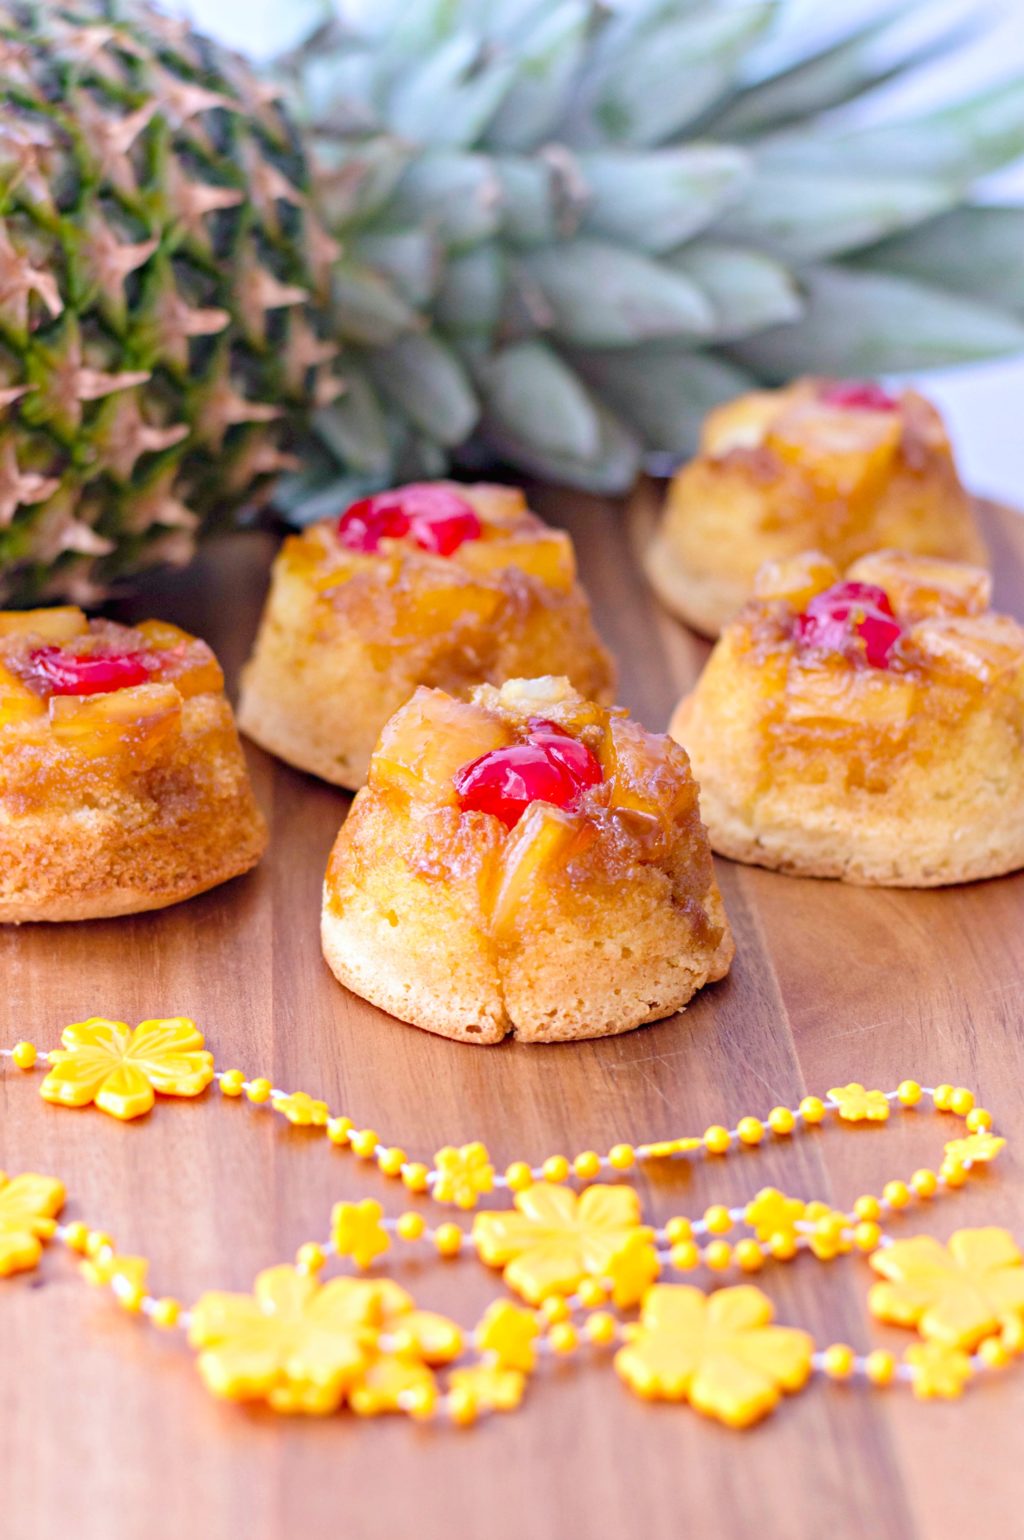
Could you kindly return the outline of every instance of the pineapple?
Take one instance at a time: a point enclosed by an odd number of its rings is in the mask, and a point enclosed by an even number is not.
[[[312,402],[328,403],[340,386],[332,367],[337,347],[318,302],[326,296],[335,248],[309,205],[307,161],[270,88],[239,62],[146,5],[84,0],[45,4],[0,2],[0,442],[0,605],[59,595],[91,603],[121,576],[154,561],[187,561],[201,525],[259,497],[277,471],[297,463],[287,450]]]
[[[1020,213],[968,205],[971,182],[1024,151],[1024,94],[1016,81],[926,117],[858,129],[836,111],[951,40],[935,36],[927,5],[909,44],[906,5],[818,50],[806,45],[799,19],[771,3],[677,0],[377,0],[359,7],[359,21],[332,15],[277,65],[322,164],[322,209],[345,250],[335,269],[335,328],[345,344],[346,393],[317,415],[317,448],[281,489],[282,504],[303,520],[389,481],[438,475],[453,454],[476,470],[489,459],[596,490],[624,490],[644,462],[659,469],[693,448],[700,419],[715,402],[803,372],[877,374],[1021,350]]]

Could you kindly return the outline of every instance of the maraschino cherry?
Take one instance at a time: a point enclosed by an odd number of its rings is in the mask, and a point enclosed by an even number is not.
[[[603,778],[599,762],[589,748],[552,722],[534,717],[528,724],[529,732],[525,741],[489,752],[462,768],[453,779],[463,811],[484,811],[500,818],[510,830],[534,801],[543,801],[562,808],[572,808],[589,787],[600,783]]]
[[[899,409],[899,401],[875,381],[837,381],[824,387],[818,398],[826,404],[842,409],[881,412],[893,412]]]
[[[851,581],[839,583],[816,595],[796,620],[796,636],[801,646],[862,656],[870,666],[883,669],[888,667],[892,650],[903,634],[886,592],[876,585]],[[857,638],[863,645],[857,647]]]
[[[408,537],[424,551],[443,556],[449,556],[465,542],[479,538],[482,532],[480,521],[471,505],[449,487],[428,483],[415,483],[361,499],[350,506],[338,521],[338,536],[347,548],[364,553],[376,553],[383,539]]]
[[[33,650],[29,656],[29,667],[33,680],[39,683],[47,696],[68,695],[82,696],[107,693],[141,684],[151,677],[153,664],[145,654],[138,652],[99,654],[70,654],[55,646],[47,646]]]

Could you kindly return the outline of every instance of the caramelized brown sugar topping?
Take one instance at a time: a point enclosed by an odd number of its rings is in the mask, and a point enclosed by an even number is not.
[[[712,882],[712,863],[698,809],[697,790],[685,753],[668,736],[649,734],[618,710],[601,707],[580,697],[564,679],[548,677],[477,688],[470,702],[459,701],[438,690],[421,687],[385,727],[370,765],[365,805],[382,803],[392,818],[406,863],[423,877],[477,882],[484,914],[498,934],[534,890],[554,884],[583,892],[634,879],[640,868],[659,868],[671,886],[675,902],[699,904]],[[554,756],[554,766],[569,764],[575,778],[570,794],[555,800],[525,795],[514,819],[506,799],[487,809],[487,799],[466,792],[467,773],[480,764],[511,764],[516,787],[536,785],[545,793],[551,781],[532,782],[534,758],[522,765],[514,758],[521,748],[531,753],[538,745]]]

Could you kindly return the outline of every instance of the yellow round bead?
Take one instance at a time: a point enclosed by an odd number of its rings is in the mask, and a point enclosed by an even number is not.
[[[764,1255],[760,1246],[756,1240],[751,1237],[745,1237],[737,1242],[734,1252],[735,1262],[744,1272],[755,1272],[761,1269],[764,1264]]]
[[[762,1142],[765,1136],[765,1128],[762,1122],[756,1117],[749,1116],[741,1119],[737,1126],[737,1131],[740,1141],[745,1145],[754,1146]]]
[[[88,1242],[89,1232],[88,1226],[82,1220],[76,1220],[68,1223],[65,1229],[63,1240],[66,1246],[71,1250],[80,1254],[84,1254]]]
[[[991,1130],[994,1121],[992,1115],[986,1108],[976,1108],[968,1113],[966,1120],[966,1125],[969,1132],[977,1132]]]
[[[607,1291],[598,1280],[588,1278],[581,1281],[577,1289],[577,1294],[581,1305],[586,1309],[590,1310],[598,1308],[607,1303]]]
[[[912,1107],[917,1105],[921,1100],[923,1093],[919,1083],[911,1079],[901,1081],[897,1089],[897,1097],[901,1105],[905,1107]]]
[[[636,1164],[636,1151],[632,1145],[625,1143],[621,1143],[613,1146],[609,1152],[609,1162],[613,1169],[620,1170],[628,1170]]]
[[[579,1179],[588,1181],[599,1175],[601,1168],[601,1160],[597,1152],[589,1150],[577,1155],[573,1162],[573,1172]]]
[[[427,1191],[429,1184],[429,1171],[426,1165],[420,1162],[410,1162],[405,1165],[401,1173],[403,1185],[411,1192],[420,1193]]]
[[[119,1282],[119,1286],[113,1291],[120,1307],[129,1313],[136,1314],[141,1311],[143,1299],[145,1298],[145,1290],[141,1284],[134,1283],[122,1278]]]
[[[532,1185],[534,1180],[531,1168],[525,1161],[517,1161],[508,1166],[505,1172],[505,1179],[510,1190],[514,1192],[522,1191]]]
[[[614,1316],[604,1311],[598,1311],[587,1319],[584,1326],[584,1331],[590,1341],[596,1345],[602,1346],[610,1344],[615,1340],[617,1332],[617,1323]]]
[[[547,1158],[542,1165],[542,1174],[545,1181],[555,1184],[565,1183],[570,1173],[570,1165],[568,1159],[562,1155],[554,1155]]]
[[[894,1377],[896,1368],[896,1360],[894,1354],[887,1350],[877,1349],[869,1353],[865,1361],[865,1374],[869,1381],[876,1386],[885,1386],[891,1383]]]
[[[231,1069],[222,1073],[219,1080],[219,1084],[222,1094],[229,1097],[240,1097],[245,1089],[245,1077],[243,1071],[236,1069]]]
[[[818,1124],[822,1122],[826,1113],[826,1109],[821,1098],[814,1096],[805,1096],[799,1104],[799,1112],[804,1121],[809,1124]]]
[[[703,1137],[704,1145],[708,1153],[718,1155],[727,1152],[731,1143],[731,1133],[722,1125],[712,1125],[705,1130]]]
[[[396,1222],[396,1233],[402,1241],[412,1242],[421,1238],[426,1230],[426,1222],[423,1216],[419,1213],[411,1211],[401,1214]]]
[[[978,1347],[977,1352],[982,1361],[987,1367],[992,1369],[1004,1367],[1009,1363],[1013,1355],[1001,1338],[997,1336],[992,1336],[982,1341]]]
[[[350,1146],[357,1157],[369,1160],[375,1157],[379,1139],[377,1133],[372,1129],[362,1129],[350,1134],[349,1139]]]
[[[399,1175],[408,1158],[406,1152],[398,1147],[389,1147],[381,1152],[377,1158],[378,1167],[383,1174],[392,1177]]]
[[[973,1110],[975,1103],[974,1095],[969,1089],[962,1087],[954,1088],[949,1104],[951,1111],[956,1115],[965,1117]]]
[[[768,1243],[771,1254],[777,1261],[788,1261],[796,1255],[798,1248],[798,1241],[796,1235],[789,1231],[779,1231],[771,1236]]]
[[[272,1088],[270,1081],[264,1077],[259,1077],[247,1083],[245,1091],[250,1102],[257,1104],[263,1104],[269,1100]]]
[[[905,1182],[901,1180],[893,1180],[886,1183],[883,1188],[883,1199],[891,1209],[901,1209],[907,1206],[911,1199],[910,1190]]]
[[[458,1426],[471,1426],[477,1419],[479,1409],[478,1402],[472,1391],[467,1386],[457,1386],[448,1393],[448,1409],[451,1420]]]
[[[559,1355],[568,1355],[575,1351],[579,1344],[579,1337],[576,1327],[569,1321],[563,1321],[552,1326],[548,1338],[553,1352]]]
[[[772,1109],[768,1116],[768,1126],[775,1135],[784,1136],[792,1133],[796,1123],[796,1117],[791,1109],[780,1105]]]
[[[709,1207],[704,1214],[704,1223],[709,1233],[713,1235],[725,1235],[732,1229],[733,1221],[728,1208],[720,1203]]]
[[[857,1198],[853,1206],[853,1211],[859,1220],[877,1221],[881,1214],[881,1206],[878,1198],[873,1195],[866,1194]]]
[[[97,1230],[90,1230],[86,1238],[85,1247],[85,1255],[91,1259],[95,1259],[100,1253],[108,1250],[112,1252],[114,1248],[113,1240],[108,1233]]]
[[[296,1267],[301,1271],[312,1274],[319,1272],[326,1264],[326,1255],[322,1247],[314,1242],[307,1242],[300,1247],[296,1255]]]
[[[968,1174],[967,1170],[959,1161],[948,1159],[943,1162],[940,1171],[940,1177],[947,1187],[954,1189],[963,1187],[967,1180]]]
[[[688,1240],[671,1247],[669,1259],[672,1266],[677,1270],[683,1272],[693,1271],[700,1263],[700,1252],[695,1242]]]
[[[37,1050],[34,1044],[28,1041],[19,1041],[12,1051],[11,1057],[16,1067],[22,1070],[31,1070],[37,1062]]]
[[[935,1172],[925,1167],[914,1172],[910,1180],[910,1184],[914,1192],[918,1197],[927,1198],[934,1196],[938,1186],[938,1178]]]
[[[711,1271],[724,1271],[732,1265],[732,1248],[729,1243],[723,1240],[716,1240],[709,1243],[704,1249],[703,1258],[705,1264]]]
[[[329,1118],[326,1127],[327,1137],[332,1144],[339,1145],[347,1145],[350,1133],[354,1127],[353,1120],[346,1116],[337,1116]]]
[[[665,1238],[669,1245],[673,1246],[692,1239],[692,1223],[686,1216],[677,1216],[670,1219],[664,1227]]]
[[[838,1343],[832,1345],[825,1349],[822,1360],[822,1366],[826,1375],[832,1379],[841,1380],[848,1379],[853,1372],[855,1356],[851,1347],[846,1344]]]
[[[571,1309],[563,1295],[552,1295],[543,1300],[540,1307],[543,1314],[548,1323],[553,1325],[568,1320],[571,1316]]]
[[[1004,1344],[1013,1356],[1024,1352],[1024,1317],[1015,1314],[1003,1318],[1001,1336]]]
[[[879,1225],[873,1221],[861,1221],[855,1226],[853,1234],[854,1244],[862,1252],[869,1252],[876,1249],[880,1241],[881,1233]]]
[[[160,1329],[167,1330],[172,1329],[179,1323],[182,1308],[179,1301],[171,1297],[164,1297],[155,1301],[150,1315],[153,1325]]]
[[[943,1083],[935,1088],[933,1094],[933,1101],[936,1109],[942,1111],[951,1111],[951,1103],[955,1088],[951,1084]]]
[[[436,1392],[431,1388],[425,1386],[404,1393],[402,1401],[402,1409],[410,1416],[419,1421],[426,1421],[433,1417],[437,1403]]]
[[[455,1223],[444,1223],[438,1227],[434,1233],[433,1239],[437,1251],[442,1257],[449,1258],[457,1256],[462,1246],[463,1235],[461,1229]]]

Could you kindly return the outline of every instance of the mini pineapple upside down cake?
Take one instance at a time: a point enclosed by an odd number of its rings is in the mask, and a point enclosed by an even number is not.
[[[337,519],[324,521],[287,540],[275,564],[271,589],[252,657],[243,675],[238,721],[249,737],[287,762],[351,790],[363,784],[373,747],[385,722],[421,683],[461,695],[479,683],[498,683],[529,671],[564,674],[588,697],[610,702],[614,686],[613,666],[594,629],[587,599],[577,580],[574,551],[568,534],[549,528],[528,510],[521,490],[489,484],[463,486],[442,482],[414,484],[359,501]]]
[[[754,597],[721,636],[694,691],[680,703],[669,730],[688,750],[701,790],[702,810],[715,851],[735,859],[797,874],[871,885],[929,887],[1003,874],[1024,865],[1024,628],[989,608],[989,575],[975,567],[887,551],[859,560],[844,576],[819,553],[764,567],[757,577]]]
[[[266,828],[254,799],[219,665],[208,646],[172,625],[152,620],[130,628],[102,620],[90,621],[74,607],[0,613],[0,922],[76,920],[118,915],[162,907],[202,892],[253,867],[266,847]]]
[[[704,425],[698,456],[678,472],[671,486],[662,525],[648,553],[647,575],[667,608],[705,635],[716,636],[750,595],[757,570],[765,561],[787,559],[809,550],[820,550],[842,569],[872,551],[889,548],[946,559],[985,564],[986,551],[975,526],[971,500],[961,485],[943,422],[935,407],[912,389],[893,396],[874,383],[803,378],[783,389],[747,394],[712,411]]]
[[[323,954],[338,979],[353,991],[407,1022],[467,1043],[491,1044],[512,1033],[525,1042],[547,1042],[617,1034],[679,1010],[702,985],[726,975],[734,949],[686,756],[668,737],[650,735],[620,712],[587,701],[562,678],[547,677],[476,688],[470,701],[458,701],[440,690],[420,688],[386,725],[371,761],[368,783],[357,795],[333,849],[326,876],[322,920]]]

